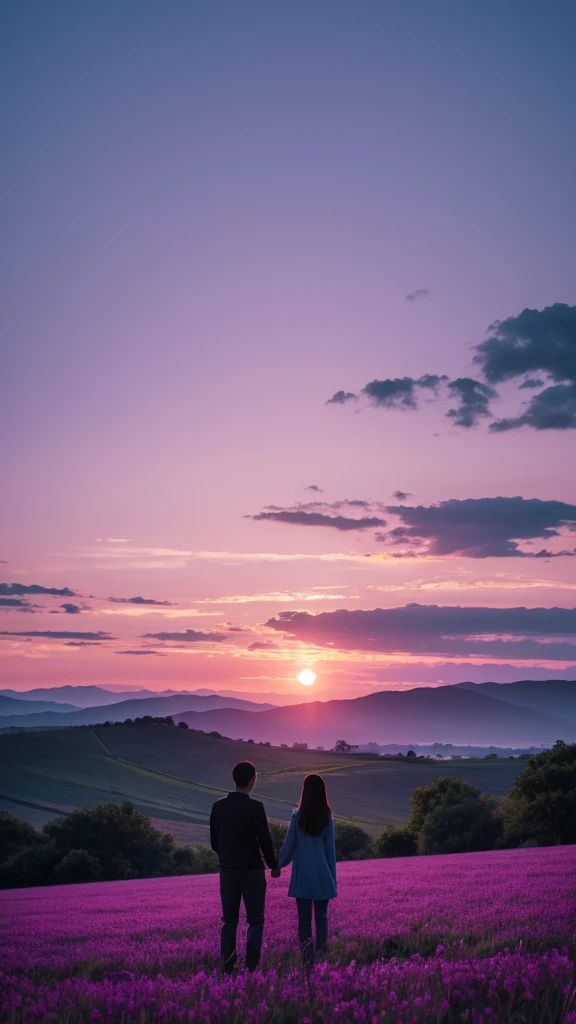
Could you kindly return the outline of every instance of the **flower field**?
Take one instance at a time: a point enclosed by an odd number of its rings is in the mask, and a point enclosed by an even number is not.
[[[190,876],[18,890],[1,893],[0,970],[0,1019],[20,1024],[44,1020],[70,1024],[92,1020],[110,1024],[188,1021],[198,1024],[321,1024],[352,1021],[364,1024],[444,1024],[498,1022],[514,1024],[576,1024],[574,959],[576,932],[576,846],[457,855],[343,863],[339,865],[339,895],[330,905],[331,944],[326,962],[317,964],[309,976],[301,969],[295,947],[295,906],[287,897],[288,872],[279,880],[269,882],[262,970],[252,975],[242,971],[233,979],[217,972],[220,914],[217,876]]]

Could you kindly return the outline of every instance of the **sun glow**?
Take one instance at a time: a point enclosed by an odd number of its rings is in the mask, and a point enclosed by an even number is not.
[[[316,678],[316,674],[309,668],[305,668],[298,674],[297,678],[300,683],[306,686],[310,686],[315,682]]]

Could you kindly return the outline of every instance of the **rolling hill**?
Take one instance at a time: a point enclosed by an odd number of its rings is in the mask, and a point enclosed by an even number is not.
[[[199,714],[193,711],[177,715],[177,720],[185,720],[189,726],[207,731],[216,730],[227,736],[279,743],[305,742],[312,746],[332,747],[339,737],[350,743],[419,743],[442,742],[504,746],[550,745],[559,738],[569,740],[576,738],[576,727],[564,721],[528,707],[522,707],[456,686],[445,686],[436,688],[421,688],[404,691],[384,691],[353,699],[316,702],[264,711],[257,715],[235,710],[219,710]]]
[[[407,820],[412,790],[440,775],[451,774],[467,779],[485,792],[503,796],[523,767],[522,761],[456,761],[449,765],[416,759],[397,761],[311,750],[306,751],[251,745],[168,727],[118,725],[113,727],[63,729],[5,734],[0,741],[0,808],[37,823],[77,807],[93,807],[100,803],[128,800],[149,816],[162,820],[165,828],[177,834],[180,825],[207,825],[212,802],[231,788],[231,768],[238,760],[251,759],[259,772],[256,795],[263,800],[270,818],[287,821],[298,799],[304,774],[318,770],[325,776],[334,813],[339,818],[356,822],[369,831]]]
[[[159,716],[175,715],[184,711],[191,710],[197,713],[226,708],[238,709],[250,714],[272,709],[272,704],[257,704],[239,699],[215,696],[176,695],[167,697],[134,698],[113,704],[66,711],[54,711],[15,713],[0,715],[0,729],[18,727],[33,727],[59,725],[88,725],[110,721],[115,722],[146,715]],[[17,712],[22,702],[14,700],[13,705]]]

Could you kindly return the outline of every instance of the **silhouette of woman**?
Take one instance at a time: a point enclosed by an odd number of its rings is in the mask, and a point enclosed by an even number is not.
[[[327,939],[327,912],[329,900],[337,895],[336,878],[336,861],[333,818],[328,802],[324,779],[319,774],[309,774],[304,779],[299,806],[293,813],[286,837],[279,856],[279,866],[283,867],[292,862],[292,872],[288,895],[296,898],[298,917],[298,937],[305,965],[311,966],[314,960],[314,948],[312,938],[312,914],[314,910],[316,937],[316,952],[320,954],[324,951]]]

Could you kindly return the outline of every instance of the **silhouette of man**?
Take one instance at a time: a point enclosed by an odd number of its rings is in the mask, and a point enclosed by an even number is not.
[[[210,839],[212,849],[219,855],[220,889],[222,907],[221,960],[225,971],[231,974],[237,961],[236,938],[241,900],[244,901],[248,926],[246,946],[246,967],[254,971],[259,964],[263,935],[266,882],[262,855],[275,878],[281,875],[274,851],[265,810],[262,803],[249,797],[256,780],[256,770],[252,763],[244,761],[235,765],[232,774],[236,789],[214,803],[210,818]]]

